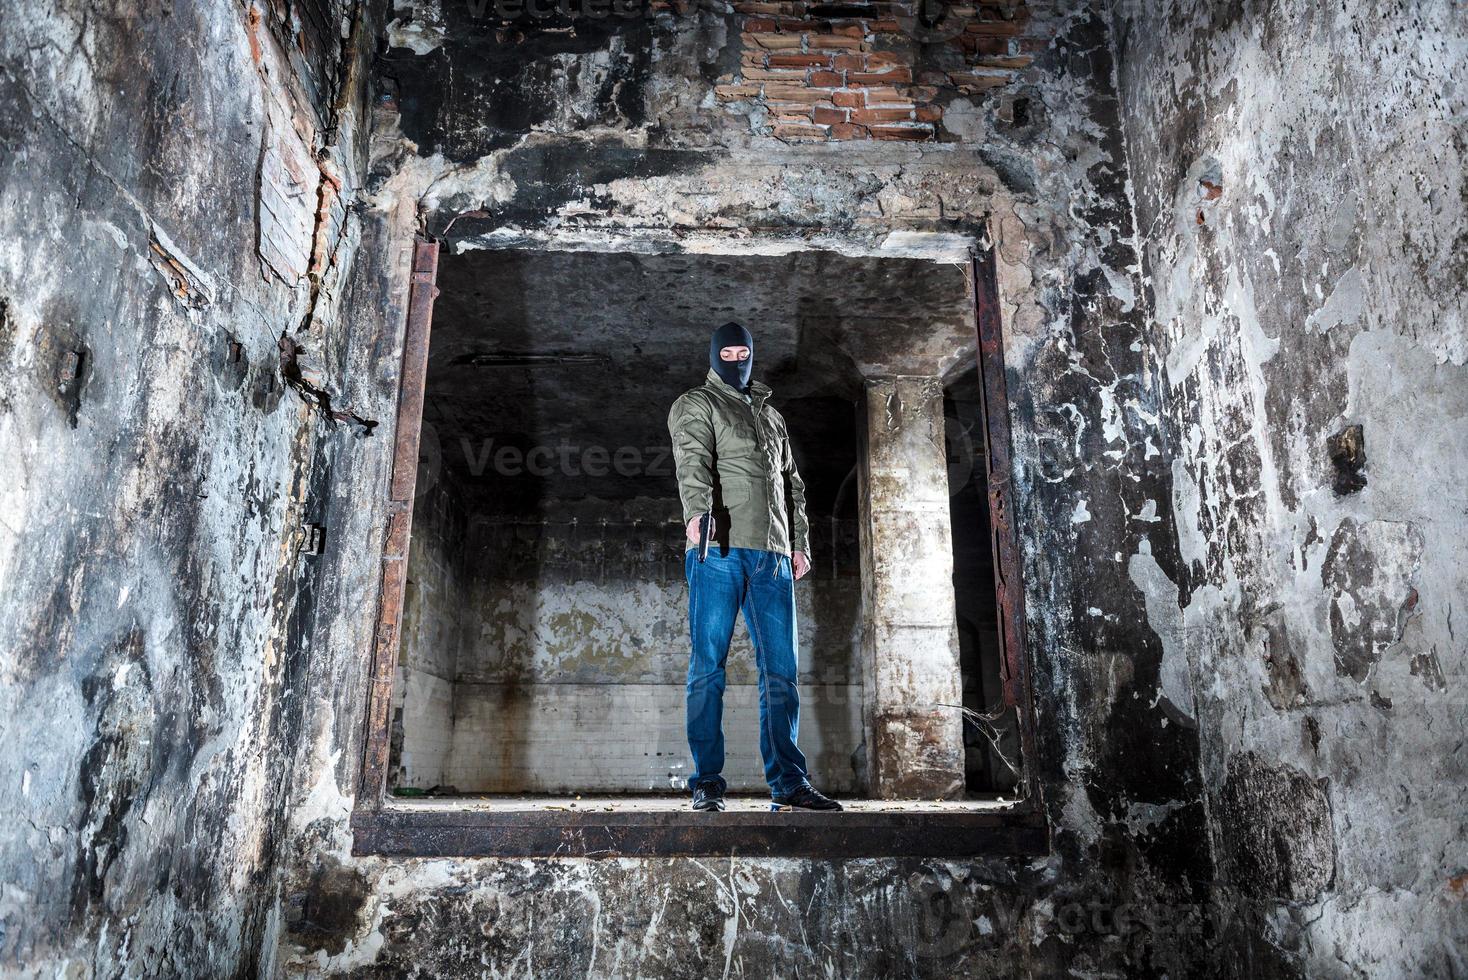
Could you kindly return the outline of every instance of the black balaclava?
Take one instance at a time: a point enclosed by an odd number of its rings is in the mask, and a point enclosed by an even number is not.
[[[754,352],[753,337],[746,328],[736,322],[729,322],[716,329],[713,333],[709,351],[710,365],[727,384],[741,391],[746,389],[750,381]],[[725,361],[721,359],[720,352],[724,347],[741,346],[750,348],[750,356],[742,361]]]

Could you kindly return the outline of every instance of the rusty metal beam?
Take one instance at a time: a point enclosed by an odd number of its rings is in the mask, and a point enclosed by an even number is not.
[[[1032,805],[1038,805],[1038,785],[1035,779],[1033,716],[1027,655],[1022,556],[1018,542],[1012,470],[1012,443],[1001,315],[994,248],[978,250],[972,258],[971,274],[978,334],[978,361],[988,477],[988,492],[998,627],[1003,658],[1001,670],[1005,704],[1016,711],[1021,744],[1021,762]]]
[[[801,857],[814,858],[1040,856],[1050,852],[1046,823],[1038,813],[977,811],[798,813],[729,812],[713,815],[683,811],[596,813],[546,812],[542,810],[484,812],[447,806],[431,809],[396,809],[390,806],[373,812],[358,811],[352,818],[354,854],[408,857],[605,857],[698,856]]]
[[[416,239],[412,264],[408,313],[405,331],[391,478],[382,559],[382,575],[373,652],[361,781],[357,793],[357,809],[375,810],[383,805],[390,744],[392,682],[399,644],[408,551],[415,491],[433,303],[438,291],[435,285],[439,243]]]

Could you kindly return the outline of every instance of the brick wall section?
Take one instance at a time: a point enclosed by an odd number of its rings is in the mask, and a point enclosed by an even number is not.
[[[1009,86],[1049,42],[1045,29],[1025,3],[988,3],[948,7],[934,34],[922,39],[916,37],[907,5],[895,3],[840,4],[750,0],[734,4],[742,20],[740,73],[722,78],[714,91],[720,102],[748,111],[764,109],[763,131],[782,140],[816,141],[872,139],[922,141],[943,139],[943,107],[956,96],[977,96]]]

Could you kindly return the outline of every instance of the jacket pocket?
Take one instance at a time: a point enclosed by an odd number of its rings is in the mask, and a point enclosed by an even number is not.
[[[746,503],[750,496],[750,487],[746,484],[739,481],[721,485],[720,500],[723,507],[728,509]]]
[[[721,426],[718,437],[718,454],[725,458],[748,458],[757,455],[758,440],[754,426],[743,420],[734,420]]]

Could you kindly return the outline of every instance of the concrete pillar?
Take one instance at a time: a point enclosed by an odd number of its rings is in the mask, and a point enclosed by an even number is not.
[[[964,787],[964,756],[960,710],[961,682],[953,582],[953,565],[941,381],[931,377],[872,378],[866,382],[865,423],[860,467],[861,569],[863,595],[862,671],[869,792],[875,798],[937,799],[961,795]]]

